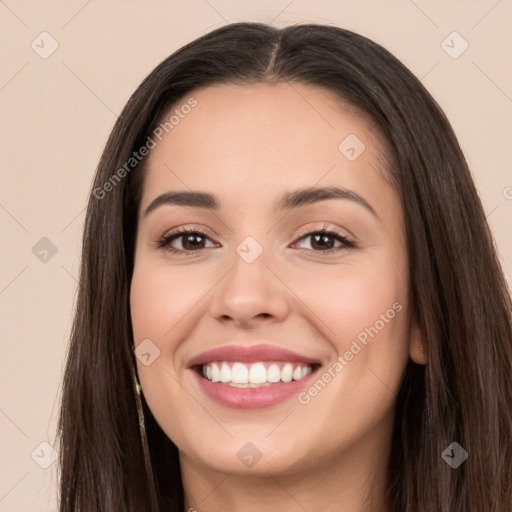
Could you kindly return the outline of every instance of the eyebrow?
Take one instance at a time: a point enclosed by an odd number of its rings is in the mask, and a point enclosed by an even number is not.
[[[278,202],[274,203],[274,210],[281,211],[293,209],[305,206],[321,201],[332,199],[343,199],[352,201],[364,207],[378,219],[380,219],[375,210],[367,200],[355,192],[348,189],[333,186],[328,187],[312,187],[299,189],[294,191],[285,193]],[[155,198],[145,210],[144,216],[164,205],[174,205],[197,208],[210,209],[216,211],[220,209],[220,203],[215,196],[209,193],[197,191],[170,191]]]

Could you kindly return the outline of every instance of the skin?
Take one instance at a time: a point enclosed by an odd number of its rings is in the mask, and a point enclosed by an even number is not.
[[[198,105],[151,150],[143,188],[136,244],[135,265],[131,288],[131,308],[135,347],[148,337],[161,352],[149,366],[136,361],[143,394],[157,422],[179,449],[187,510],[210,511],[388,511],[384,496],[395,400],[402,375],[409,358],[420,364],[427,364],[418,330],[411,317],[403,211],[397,195],[385,179],[384,148],[370,123],[329,92],[306,84],[227,85],[210,86],[193,92]],[[321,360],[320,376],[351,347],[353,340],[397,302],[403,307],[306,405],[295,396],[274,406],[256,410],[235,410],[215,403],[203,393],[186,361],[206,350],[232,344],[256,345],[260,340]],[[350,189],[366,199],[379,218],[359,204],[346,199],[325,200],[285,212],[275,212],[272,205],[286,192],[309,186],[336,186]],[[175,190],[198,190],[214,194],[222,205],[219,211],[165,204],[144,215],[146,208],[158,195]],[[175,227],[194,228],[206,234],[196,251],[186,236],[175,238],[171,246],[189,252],[181,256],[157,247],[158,241]],[[326,241],[339,251],[325,255],[309,234],[320,231],[325,224],[357,243],[355,248],[346,248],[334,237]],[[355,134],[367,147],[355,161],[350,161],[337,147],[349,134]],[[248,235],[255,239],[264,252],[249,265],[235,250]],[[245,467],[236,454],[249,441],[263,454],[255,466]]]

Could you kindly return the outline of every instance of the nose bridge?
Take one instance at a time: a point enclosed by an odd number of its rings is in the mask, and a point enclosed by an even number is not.
[[[272,259],[268,245],[261,235],[257,235],[260,241],[257,240],[255,236],[249,235],[244,238],[235,248],[230,263],[232,269],[226,277],[224,293],[229,292],[236,292],[239,301],[244,297],[248,297],[253,301],[264,299],[265,296],[270,293],[272,286],[269,282],[270,278],[275,278],[266,266],[271,264]]]
[[[268,267],[272,267],[272,259],[270,238],[261,234],[257,235],[248,235],[235,247],[229,262],[230,269],[219,284],[212,309],[212,313],[219,318],[228,316],[240,322],[248,322],[260,315],[266,317],[270,315],[281,319],[286,313],[288,306],[288,298],[285,292],[285,287]]]

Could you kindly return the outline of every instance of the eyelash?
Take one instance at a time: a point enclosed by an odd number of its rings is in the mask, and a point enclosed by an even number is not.
[[[325,225],[320,229],[299,233],[297,240],[300,240],[308,236],[325,234],[338,239],[343,245],[343,247],[333,248],[321,251],[310,249],[300,249],[301,252],[312,252],[323,255],[326,254],[330,254],[344,250],[355,248],[357,244],[333,228]],[[194,234],[199,235],[202,237],[209,238],[206,234],[201,231],[196,229],[179,228],[167,234],[158,241],[156,245],[157,248],[166,250],[174,254],[186,255],[186,253],[192,253],[200,251],[201,249],[187,251],[175,248],[169,245],[173,240],[189,234]]]

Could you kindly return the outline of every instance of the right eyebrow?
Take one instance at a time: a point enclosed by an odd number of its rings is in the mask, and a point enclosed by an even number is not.
[[[161,195],[154,199],[146,209],[143,216],[147,216],[152,211],[159,207],[167,204],[216,210],[220,210],[220,204],[214,195],[205,192],[189,191],[171,191]]]

